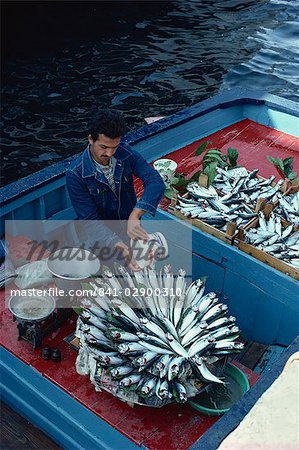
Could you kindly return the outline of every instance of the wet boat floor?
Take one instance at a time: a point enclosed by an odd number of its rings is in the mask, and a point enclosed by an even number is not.
[[[54,332],[44,340],[44,344],[60,349],[62,354],[62,361],[58,363],[42,360],[41,355],[41,349],[33,350],[29,344],[23,340],[17,341],[17,327],[5,305],[3,290],[0,295],[1,344],[11,353],[65,391],[71,396],[138,445],[151,449],[183,450],[188,448],[210,428],[219,418],[206,416],[192,409],[188,404],[180,405],[176,404],[168,405],[160,409],[156,409],[154,415],[152,408],[137,406],[133,408],[105,392],[96,393],[88,377],[78,375],[75,368],[76,351],[63,339],[75,331],[76,320],[75,313],[59,330]],[[198,170],[199,158],[193,158],[194,151],[200,143],[206,140],[210,140],[214,146],[225,150],[229,147],[236,147],[240,154],[239,164],[244,164],[249,169],[260,168],[260,174],[266,177],[276,173],[275,169],[266,159],[267,155],[278,157],[295,156],[299,149],[299,139],[257,124],[247,119],[230,126],[188,146],[167,155],[178,162],[178,171],[188,174]],[[280,346],[266,346],[258,343],[246,342],[245,349],[233,362],[245,372],[249,380],[251,386],[258,380],[260,375],[276,360],[284,348]],[[140,193],[143,189],[136,180],[136,190]],[[294,170],[299,170],[297,157],[295,164]],[[162,202],[161,207],[165,207],[168,202]]]

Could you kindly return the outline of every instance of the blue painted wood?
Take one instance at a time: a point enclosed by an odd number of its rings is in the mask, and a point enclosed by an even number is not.
[[[254,372],[256,372],[260,374],[267,372],[271,369],[274,363],[281,355],[286,349],[285,347],[277,345],[270,345],[262,356],[259,362],[255,368],[254,367]]]
[[[251,282],[245,278],[239,273],[235,274],[227,270],[225,276],[223,292],[228,301],[229,310],[232,315],[236,316],[238,325],[242,331],[242,335],[250,340],[269,344],[277,342],[283,309],[283,305],[279,302],[268,292],[261,290]],[[288,329],[288,335],[289,343],[295,336],[290,334]]]
[[[243,116],[260,124],[276,129],[295,136],[299,136],[298,105],[297,108],[297,115],[288,113],[266,105],[261,106],[253,105],[244,105],[243,110]]]
[[[227,298],[231,314],[235,315],[242,332],[248,339],[268,344],[276,344],[288,345],[299,333],[299,283],[290,277],[260,262],[249,255],[198,229],[193,227],[192,236],[192,252],[200,258],[199,268],[201,272],[199,276],[203,274],[210,274],[208,287],[215,291],[219,290],[218,276],[222,282],[222,295]],[[161,224],[162,219],[167,221],[170,215],[166,212],[158,211],[157,216]],[[174,224],[181,220],[171,216]],[[195,263],[192,271],[199,271]],[[179,235],[184,235],[183,228]],[[182,226],[187,222],[181,222]]]
[[[63,447],[69,450],[100,449],[114,449],[118,448],[129,449],[140,448],[66,393],[29,366],[23,363],[4,349],[0,347],[0,374],[1,398],[14,409],[49,435],[55,441]]]
[[[270,371],[264,374],[258,381],[242,398],[236,405],[210,428],[197,442],[190,447],[190,450],[214,450],[218,448],[221,443],[239,424],[261,396],[268,389],[281,373],[286,362],[291,355],[299,350],[299,335],[282,354],[280,358],[274,364]]]
[[[236,106],[226,110],[222,109],[215,110],[208,113],[203,116],[194,119],[177,126],[170,131],[168,130],[164,131],[155,136],[145,139],[134,145],[134,149],[138,150],[149,162],[171,152],[179,149],[198,140],[237,122],[243,120],[242,110],[241,106]]]

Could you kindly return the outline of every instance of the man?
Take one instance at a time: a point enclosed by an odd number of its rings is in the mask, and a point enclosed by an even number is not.
[[[103,110],[90,125],[88,132],[88,145],[84,152],[72,163],[66,173],[67,186],[72,204],[79,219],[87,221],[85,227],[88,235],[101,244],[120,251],[127,260],[130,256],[129,248],[126,242],[127,238],[147,240],[147,234],[140,224],[141,217],[146,213],[155,214],[157,206],[165,191],[165,186],[161,177],[145,160],[139,153],[135,151],[127,144],[122,141],[122,136],[126,130],[125,122],[120,113],[112,110]],[[137,200],[133,182],[133,175],[141,179],[143,183],[144,191],[141,199]],[[134,260],[130,259],[127,264],[135,271],[140,269]],[[125,231],[123,223],[127,219],[127,228]],[[97,221],[111,221],[108,226],[103,222]]]

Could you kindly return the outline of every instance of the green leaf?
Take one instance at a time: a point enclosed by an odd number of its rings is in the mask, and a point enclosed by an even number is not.
[[[282,170],[283,174],[285,170],[282,159],[279,158],[277,161],[278,162],[274,164],[275,166]]]
[[[209,149],[206,154],[207,155],[213,154],[220,155],[221,155],[221,151],[219,149],[213,148],[214,149]]]
[[[283,163],[285,167],[289,166],[293,166],[293,157],[288,157],[284,159],[283,158]]]
[[[235,167],[236,166],[239,154],[239,152],[234,148],[228,148],[227,153],[230,165],[233,167]]]
[[[270,162],[274,164],[275,162],[276,164],[277,159],[270,156],[267,156],[267,160]]]
[[[277,159],[270,156],[267,156],[268,161],[272,163],[274,166],[278,168],[284,173],[284,166],[283,162],[281,158],[277,158]]]
[[[77,313],[75,314],[80,315],[81,313],[84,309],[85,308],[77,307],[73,307],[73,310]]]
[[[213,182],[217,174],[217,169],[216,171],[217,165],[217,163],[213,162],[215,163],[212,163],[205,168],[204,172],[208,177],[208,183],[210,186]]]
[[[174,187],[168,186],[165,191],[164,195],[167,199],[171,200],[174,194],[178,192],[177,191]]]
[[[178,183],[173,184],[174,189],[175,188],[179,188],[187,186],[187,184],[191,181],[186,179],[182,179],[177,182]]]
[[[291,172],[290,174],[289,172],[288,178],[291,180],[295,180],[297,177],[297,172]]]
[[[194,181],[198,181],[198,179],[202,172],[200,169],[199,171],[195,172],[192,176],[190,180],[188,180],[188,182],[192,181],[196,180]]]
[[[288,175],[292,173],[292,167],[284,167],[284,171],[283,171],[285,176],[288,177],[290,176]]]
[[[205,151],[208,144],[211,144],[211,141],[206,141],[200,145],[195,152],[195,156],[199,156]]]
[[[221,165],[223,162],[223,161],[221,157],[217,155],[208,156],[208,154],[204,156],[203,161],[203,165],[208,164],[212,162],[219,162]]]

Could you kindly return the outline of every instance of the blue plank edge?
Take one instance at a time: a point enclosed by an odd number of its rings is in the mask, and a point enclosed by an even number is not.
[[[110,450],[121,449],[131,450],[141,448],[127,438],[57,386],[48,380],[32,367],[25,364],[2,347],[0,347],[0,376],[1,398],[7,404],[42,430],[61,446],[69,450],[105,449]]]
[[[262,376],[257,382],[242,398],[233,408],[220,419],[198,440],[190,447],[190,450],[216,450],[224,439],[236,428],[252,408],[257,401],[262,395],[273,383],[275,381],[282,371],[286,362],[291,355],[299,350],[299,335],[296,338],[273,365],[271,369]],[[254,445],[254,436],[252,444]]]
[[[265,105],[270,108],[272,107],[279,111],[299,117],[299,110],[295,102],[270,94],[265,93],[261,91],[255,91],[245,90],[241,88],[235,88],[216,95],[208,99],[184,109],[175,114],[148,125],[142,127],[125,135],[124,141],[134,146],[139,142],[154,136],[163,131],[169,130],[187,122],[192,118],[199,117],[209,112],[219,109],[223,109],[242,104],[255,105]],[[63,176],[67,168],[76,155],[74,155],[60,162],[45,168],[34,174],[25,177],[2,188],[1,193],[0,205],[5,204],[19,197],[19,196],[32,191],[42,184],[47,184]]]

